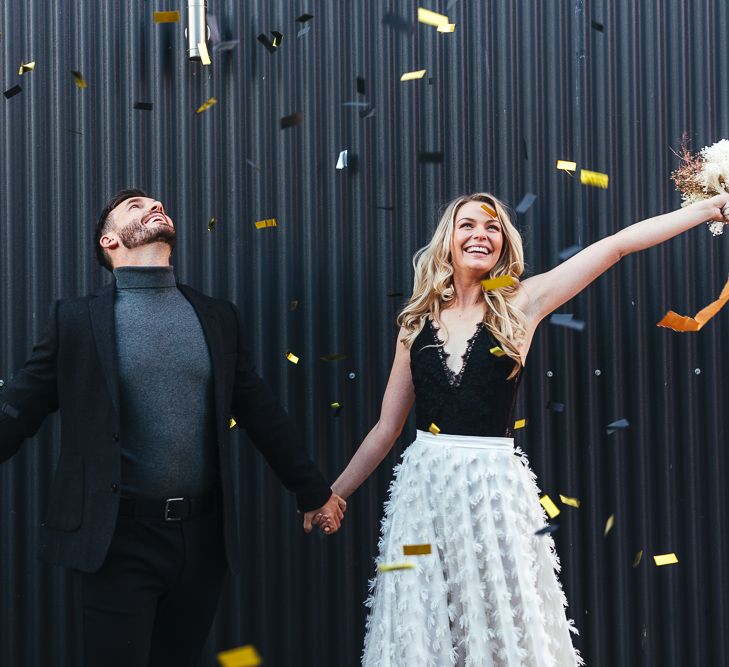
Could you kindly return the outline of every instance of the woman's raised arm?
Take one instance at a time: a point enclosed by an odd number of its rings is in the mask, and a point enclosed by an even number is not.
[[[659,244],[706,221],[715,220],[729,222],[729,195],[718,195],[713,198],[698,202],[681,209],[638,222],[594,243],[550,271],[525,279],[521,285],[528,299],[525,311],[528,319],[536,323],[571,299],[624,256]]]

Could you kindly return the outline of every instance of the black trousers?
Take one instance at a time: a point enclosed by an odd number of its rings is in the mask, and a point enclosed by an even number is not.
[[[73,572],[74,590],[83,659],[76,664],[88,667],[197,667],[216,611],[227,569],[222,532],[222,511],[174,522],[126,517],[119,517],[108,555],[100,570],[94,573]]]

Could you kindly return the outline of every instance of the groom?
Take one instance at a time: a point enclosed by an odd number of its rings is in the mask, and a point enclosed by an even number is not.
[[[232,303],[211,298],[177,282],[169,261],[175,244],[175,226],[161,204],[136,188],[121,191],[108,202],[95,227],[97,260],[114,274],[115,281],[90,296],[56,302],[44,334],[27,362],[0,394],[0,463],[15,455],[25,439],[33,436],[48,413],[61,410],[61,452],[51,489],[48,513],[42,525],[41,558],[72,570],[75,600],[83,636],[81,665],[113,667],[174,667],[197,664],[216,610],[226,570],[239,571],[238,509],[234,499],[229,419],[232,415],[247,432],[285,486],[295,493],[307,533],[317,524],[330,535],[339,528],[347,504],[333,493],[304,449],[287,414],[255,371],[243,333],[243,317]]]

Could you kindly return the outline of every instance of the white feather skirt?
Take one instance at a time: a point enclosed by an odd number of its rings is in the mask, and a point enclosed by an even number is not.
[[[405,451],[395,473],[383,517],[376,565],[409,562],[416,568],[379,572],[370,583],[369,612],[362,662],[364,667],[564,667],[584,664],[572,644],[570,632],[578,632],[566,616],[567,601],[558,580],[559,563],[551,536],[534,534],[547,523],[535,479],[524,454],[513,446],[513,439],[457,436],[418,431],[416,440]],[[431,555],[403,556],[404,545],[431,544]]]

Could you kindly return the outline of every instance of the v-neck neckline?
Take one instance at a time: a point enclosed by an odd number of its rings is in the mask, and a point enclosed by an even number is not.
[[[448,384],[454,388],[458,388],[462,381],[471,353],[472,349],[480,333],[484,328],[484,321],[478,323],[474,332],[470,338],[466,341],[466,349],[461,357],[462,361],[461,366],[457,373],[448,366],[447,359],[452,355],[445,350],[445,344],[438,334],[439,329],[435,325],[432,319],[428,318],[432,333],[436,342],[436,346]]]

